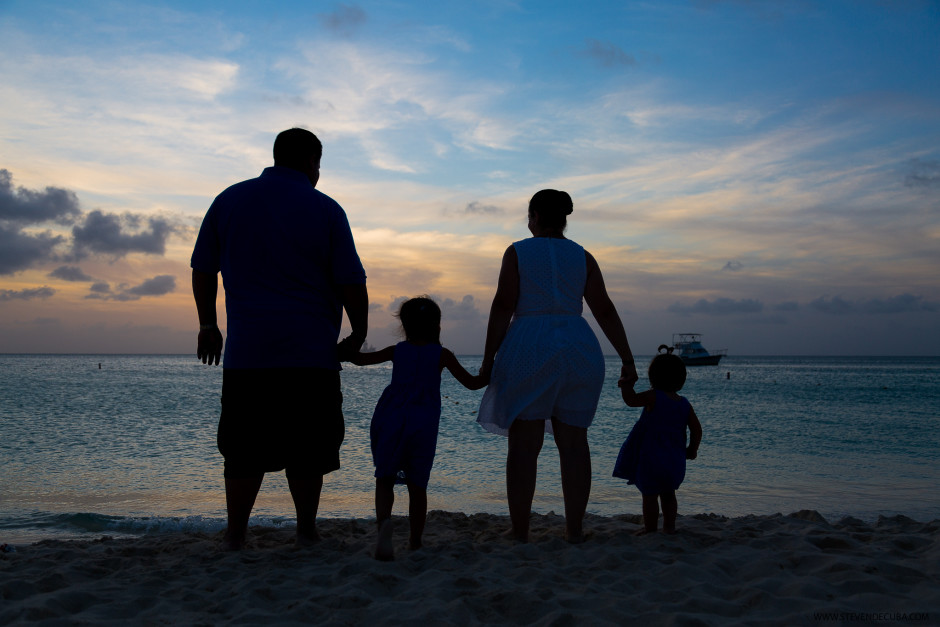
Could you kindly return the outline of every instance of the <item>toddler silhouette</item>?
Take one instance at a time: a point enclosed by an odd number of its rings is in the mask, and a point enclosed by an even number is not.
[[[357,365],[368,365],[393,361],[392,381],[383,392],[375,408],[371,425],[371,445],[376,477],[375,506],[378,529],[375,558],[386,561],[394,558],[391,517],[394,500],[394,484],[407,484],[409,498],[410,549],[420,549],[427,513],[427,486],[435,453],[441,410],[440,384],[442,370],[446,367],[460,383],[470,390],[480,389],[486,385],[484,377],[472,375],[463,368],[451,351],[440,345],[441,309],[429,297],[417,297],[402,303],[398,314],[406,340],[373,353],[358,353],[350,360]]]
[[[662,507],[664,533],[676,533],[677,501],[675,492],[683,481],[686,469],[686,459],[695,459],[702,437],[701,425],[689,401],[677,394],[686,381],[686,367],[680,358],[672,353],[670,348],[660,345],[659,350],[667,350],[656,355],[650,364],[648,374],[652,389],[637,394],[631,387],[622,386],[623,399],[629,407],[643,407],[642,413],[623,445],[614,468],[613,476],[627,479],[629,484],[635,484],[641,492],[644,527],[637,535],[657,531],[660,503]],[[691,437],[686,445],[686,429]]]

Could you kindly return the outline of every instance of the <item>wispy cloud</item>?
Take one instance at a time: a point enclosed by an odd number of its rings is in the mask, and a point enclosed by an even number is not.
[[[690,306],[676,303],[667,308],[669,312],[685,315],[695,314],[718,315],[754,314],[761,313],[764,309],[763,303],[754,299],[748,299],[736,300],[722,297],[711,301],[702,298]]]
[[[905,177],[905,185],[912,187],[940,188],[940,160],[929,160],[913,159],[908,162],[909,173]]]
[[[0,301],[21,300],[46,299],[54,295],[56,290],[46,286],[36,288],[29,288],[20,290],[0,289]]]
[[[585,49],[579,53],[582,56],[588,57],[596,62],[600,67],[607,68],[615,68],[632,67],[637,64],[636,58],[632,55],[627,53],[613,43],[590,38],[585,41]]]
[[[159,275],[144,281],[140,284],[132,287],[120,286],[116,291],[112,291],[109,285],[104,282],[98,282],[91,286],[90,293],[84,298],[91,299],[119,301],[123,302],[140,300],[144,296],[162,296],[173,292],[176,287],[176,279],[171,275]]]
[[[358,5],[339,4],[336,9],[328,13],[321,13],[318,17],[321,23],[327,30],[347,37],[356,33],[367,20],[367,13]]]
[[[940,303],[926,300],[923,296],[909,294],[902,294],[885,299],[847,300],[840,297],[821,297],[810,302],[809,307],[816,311],[829,314],[838,314],[842,315],[856,313],[872,314],[876,315],[918,312],[935,312],[940,311]]]

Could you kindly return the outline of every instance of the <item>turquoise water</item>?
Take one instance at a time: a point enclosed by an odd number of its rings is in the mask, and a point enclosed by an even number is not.
[[[211,531],[225,527],[221,458],[214,447],[222,371],[188,356],[0,355],[0,542],[22,543],[50,537],[137,534],[186,529]],[[678,494],[680,514],[711,512],[732,516],[815,509],[831,519],[849,515],[866,520],[899,513],[920,520],[940,519],[940,358],[729,357],[718,367],[691,368],[684,391],[703,423],[704,438],[698,459],[689,463],[686,480]],[[482,391],[468,392],[444,373],[442,430],[428,494],[431,509],[505,514],[504,467],[506,440],[480,430],[474,419]],[[372,472],[368,433],[372,408],[391,376],[390,364],[343,370],[347,430],[340,471],[327,476],[320,510],[323,517],[368,517],[372,515]],[[595,471],[589,512],[605,515],[640,512],[637,489],[609,476],[620,445],[639,413],[623,405],[615,382],[620,363],[611,360],[599,411],[589,434]],[[256,506],[254,524],[292,524],[293,510],[282,473],[267,476]],[[549,440],[542,452],[534,510],[563,512],[557,454]],[[395,513],[405,514],[408,499],[402,490]],[[474,372],[480,357],[460,358]],[[640,357],[637,364],[644,372],[649,359]]]

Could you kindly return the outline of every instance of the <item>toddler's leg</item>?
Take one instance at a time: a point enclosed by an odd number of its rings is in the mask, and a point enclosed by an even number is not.
[[[643,494],[642,499],[642,505],[644,525],[644,529],[640,530],[636,535],[643,535],[647,533],[656,532],[658,527],[659,509],[659,494]]]
[[[426,522],[427,512],[427,492],[425,487],[408,482],[409,497],[410,549],[415,550],[422,547],[422,537]]]
[[[662,506],[663,518],[663,528],[664,532],[671,534],[676,532],[677,502],[675,491],[660,493],[660,498]]]
[[[382,477],[376,479],[375,500],[376,517],[378,526],[378,532],[375,556],[376,560],[387,561],[394,559],[394,552],[392,538],[392,528],[391,515],[394,502],[394,477]]]
[[[375,509],[377,522],[380,524],[385,520],[391,517],[395,497],[394,492],[394,477],[382,477],[376,478],[375,497]]]

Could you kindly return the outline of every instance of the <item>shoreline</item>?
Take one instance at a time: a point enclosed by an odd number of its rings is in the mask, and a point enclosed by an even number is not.
[[[321,542],[309,547],[293,547],[294,526],[250,528],[249,549],[231,554],[218,551],[218,533],[175,532],[116,539],[104,536],[94,540],[43,540],[0,555],[0,623],[67,622],[161,623],[252,623],[383,624],[418,621],[446,624],[654,624],[694,623],[711,625],[758,622],[783,625],[857,622],[862,615],[880,615],[878,622],[936,623],[940,614],[940,519],[922,523],[900,515],[868,523],[849,517],[833,524],[811,509],[787,515],[728,517],[711,514],[679,516],[677,535],[632,535],[641,525],[641,515],[585,516],[586,543],[572,546],[564,541],[564,517],[553,514],[533,514],[530,544],[518,544],[507,538],[508,516],[429,511],[424,549],[407,551],[407,518],[394,515],[395,562],[380,563],[371,558],[377,530],[370,519],[319,519]]]

